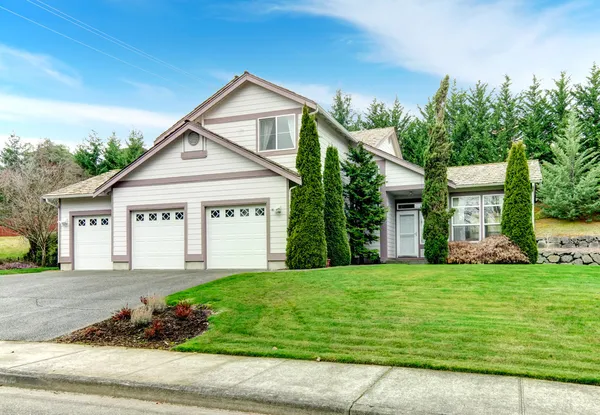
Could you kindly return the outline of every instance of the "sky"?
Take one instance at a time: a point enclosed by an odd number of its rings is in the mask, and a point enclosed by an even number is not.
[[[505,73],[512,77],[515,90],[528,86],[534,73],[548,86],[565,69],[574,82],[582,82],[594,61],[600,61],[600,2],[593,0],[265,0],[247,1],[155,0],[0,0],[0,147],[13,132],[32,144],[45,137],[74,148],[93,130],[107,138],[113,131],[124,140],[132,127],[143,132],[148,146],[163,131],[238,74],[248,71],[293,90],[328,107],[337,88],[352,95],[356,109],[365,109],[374,97],[389,103],[397,97],[406,108],[414,112],[434,94],[441,78],[447,73],[465,88],[481,80],[494,87],[500,84]]]

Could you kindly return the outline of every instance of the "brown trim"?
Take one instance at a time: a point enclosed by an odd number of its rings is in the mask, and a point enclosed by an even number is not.
[[[111,215],[111,224],[113,220],[112,215],[112,209],[97,209],[99,210],[75,211],[69,211],[69,224],[70,228],[69,239],[69,261],[72,265],[72,270],[76,269],[75,268],[74,256],[75,236],[75,226],[74,217],[89,216]],[[111,245],[110,249],[112,254],[112,228],[111,231]]]
[[[298,149],[296,144],[296,148],[291,149],[279,150],[274,150],[258,151],[258,153],[266,157],[274,156],[289,155],[297,154]]]
[[[184,213],[184,262],[181,269],[185,269],[185,257],[187,256],[188,246],[188,208],[187,210],[188,202],[182,203],[149,204],[141,205],[130,205],[126,207],[126,257],[129,264],[129,270],[133,269],[132,258],[132,224],[131,217],[133,212],[157,210],[183,209]]]
[[[62,257],[62,255],[59,259],[59,263],[62,264],[71,264],[71,257]]]
[[[204,256],[201,254],[186,254],[185,257],[185,261],[188,262],[204,262]]]
[[[266,225],[267,263],[271,255],[270,240],[270,233],[271,229],[270,224],[270,198],[256,198],[252,199],[221,200],[201,202],[201,222],[202,244],[202,254],[205,259],[205,269],[209,266],[207,259],[207,221],[206,208],[214,207],[229,206],[260,205],[265,205]]]
[[[62,221],[61,214],[61,199],[58,199],[58,207],[57,234],[57,241],[58,261],[59,265],[61,262],[61,250],[62,246],[61,241],[61,226],[62,228],[61,221]]]
[[[115,262],[129,262],[129,259],[127,255],[112,255],[112,261]]]
[[[196,151],[193,151],[181,152],[181,159],[183,160],[200,159],[207,158],[207,150],[200,150]]]
[[[295,108],[264,112],[259,113],[245,114],[235,116],[231,116],[215,118],[210,118],[204,119],[204,125],[209,125],[226,123],[255,120],[262,118],[274,117],[282,115],[287,115],[296,114],[294,115],[302,114],[302,107],[297,107]]]
[[[252,171],[248,171],[228,173],[219,173],[190,176],[185,176],[150,179],[128,180],[121,181],[114,186],[116,187],[136,187],[162,185],[191,183],[228,180],[232,180],[267,177],[277,176],[276,173],[270,170],[256,170]]]
[[[127,166],[95,190],[94,197],[100,194],[111,187],[140,165],[146,160],[150,158],[181,135],[187,131],[192,130],[222,146],[288,179],[301,184],[301,179],[299,175],[273,161],[251,151],[221,136],[194,123],[187,123],[175,133],[167,139],[162,141],[147,151],[135,161]]]
[[[380,188],[383,205],[386,209],[385,221],[382,224],[380,228],[380,256],[381,262],[386,262],[388,258],[388,242],[387,225],[388,213],[389,209],[387,197],[386,182]],[[380,160],[376,162],[379,168],[379,173],[386,177],[386,160]]]
[[[286,254],[284,253],[269,253],[267,259],[269,261],[285,261],[286,259]]]
[[[468,196],[487,195],[504,194],[504,189],[497,189],[495,190],[492,189],[488,190],[476,191],[474,190],[470,192],[460,192],[450,193],[449,196],[452,197]]]
[[[416,185],[409,185],[391,186],[387,186],[386,189],[388,191],[394,191],[415,190],[422,190],[424,189],[424,185],[420,184]]]

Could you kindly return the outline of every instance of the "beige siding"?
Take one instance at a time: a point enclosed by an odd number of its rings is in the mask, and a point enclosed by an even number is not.
[[[298,154],[293,153],[295,154],[290,154],[274,156],[268,156],[268,158],[285,167],[294,171],[298,171],[296,169],[296,155]],[[262,155],[266,155],[268,153],[261,153]]]
[[[387,196],[388,209],[387,216],[387,235],[388,239],[387,244],[388,254],[388,258],[394,258],[397,256],[396,251],[396,222],[395,218],[396,214],[395,197],[389,193]]]
[[[266,89],[251,83],[247,83],[234,91],[222,101],[204,115],[204,119],[226,117],[288,109],[302,107],[298,103]]]
[[[253,119],[254,120],[248,120],[226,123],[212,124],[206,125],[206,128],[213,132],[238,144],[252,151],[256,151],[257,137],[257,121]]]
[[[111,209],[110,197],[101,197],[93,198],[89,197],[85,198],[61,199],[61,204],[60,215],[59,222],[69,222],[67,226],[60,225],[59,257],[67,257],[70,255],[69,246],[70,233],[73,225],[70,221],[70,212],[75,211],[102,210]]]
[[[406,168],[389,161],[386,164],[386,186],[396,186],[413,185],[424,184],[424,179],[422,175],[412,171]]]
[[[377,147],[380,149],[392,155],[397,156],[394,146],[392,142],[392,138],[389,138],[385,140]]]
[[[207,140],[207,157],[200,159],[182,160],[181,156],[182,148],[182,139],[177,139],[152,158],[147,161],[131,173],[126,176],[125,180],[153,179],[160,178],[232,172],[260,170],[265,168],[256,163],[212,141]]]
[[[132,205],[175,203],[188,203],[188,254],[202,254],[201,237],[201,202],[219,200],[228,200],[266,198],[270,198],[271,209],[281,208],[281,214],[271,213],[271,225],[270,244],[272,253],[285,253],[287,226],[287,180],[279,175],[270,177],[232,180],[138,187],[115,188],[113,192],[113,202],[114,210],[113,215],[114,227],[113,242],[115,255],[126,255],[126,207]]]

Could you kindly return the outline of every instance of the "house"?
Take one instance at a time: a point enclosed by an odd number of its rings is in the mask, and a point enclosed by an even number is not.
[[[44,198],[59,200],[59,260],[61,269],[217,269],[221,268],[276,269],[285,267],[285,258],[290,189],[302,183],[295,166],[302,107],[306,104],[315,116],[323,161],[327,146],[336,146],[343,158],[349,147],[361,142],[373,154],[387,181],[381,192],[388,211],[377,245],[382,259],[423,256],[422,221],[420,210],[424,173],[422,168],[403,160],[394,128],[387,128],[349,133],[313,100],[245,72],[235,78],[159,136],[152,147],[137,160],[120,171],[112,171],[50,193]],[[451,224],[453,240],[477,240],[498,232],[506,163],[449,168],[450,201],[456,212]],[[541,180],[539,165],[533,160],[530,164],[531,179],[535,184]]]

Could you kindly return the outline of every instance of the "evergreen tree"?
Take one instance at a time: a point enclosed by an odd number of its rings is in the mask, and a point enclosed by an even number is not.
[[[573,220],[583,218],[591,218],[600,211],[600,165],[598,165],[598,154],[592,149],[583,150],[583,137],[577,116],[573,113],[567,113],[565,129],[557,136],[552,148],[554,159],[552,163],[545,162],[542,167],[543,175],[543,181],[538,194],[543,203],[542,208],[543,213],[551,217]]]
[[[470,113],[467,94],[466,92],[457,88],[456,81],[454,81],[446,103],[446,117],[444,120],[448,133],[448,138],[451,144],[452,151],[450,155],[449,164],[455,166],[471,164],[473,158],[470,152],[472,147],[470,144],[471,137],[470,132]],[[433,103],[431,106],[431,121],[427,128],[426,132],[428,137],[432,127],[435,123],[435,109]]]
[[[103,151],[103,159],[100,169],[102,173],[107,172],[111,170],[118,169],[122,169],[126,164],[124,158],[123,150],[121,148],[121,144],[119,139],[114,132],[108,139],[105,147]]]
[[[404,159],[412,163],[420,166],[424,166],[425,155],[428,141],[428,120],[420,118],[413,118],[409,124],[402,141],[402,155]],[[424,111],[421,108],[420,111]]]
[[[491,125],[490,121],[492,114],[492,104],[491,95],[486,84],[479,81],[474,88],[470,88],[467,97],[467,108],[469,116],[469,139],[468,144],[463,152],[461,163],[463,165],[488,163],[494,161],[494,153],[493,142],[491,134]]]
[[[549,107],[552,125],[552,130],[555,135],[562,133],[566,125],[567,117],[572,105],[573,95],[570,86],[570,77],[566,76],[566,72],[562,71],[559,78],[554,81],[555,88],[548,91]]]
[[[366,111],[363,115],[362,119],[361,128],[367,130],[377,128],[381,128],[388,127],[392,126],[390,114],[384,102],[374,99],[369,106]]]
[[[327,148],[325,162],[323,181],[325,198],[324,211],[325,232],[327,244],[327,255],[331,262],[331,266],[341,266],[350,264],[351,260],[351,255],[344,211],[344,204],[343,191],[338,150],[331,146]]]
[[[123,150],[123,162],[125,166],[131,163],[141,156],[145,152],[144,141],[143,135],[141,131],[133,129],[131,130],[128,138],[126,141],[126,146]]]
[[[95,176],[101,173],[101,169],[103,148],[103,142],[98,136],[96,132],[92,130],[87,139],[85,139],[83,143],[78,146],[74,155],[74,160],[88,175]]]
[[[584,138],[584,149],[593,149],[600,152],[600,67],[594,64],[591,69],[585,84],[575,86],[574,96],[577,114],[579,118],[582,131]]]
[[[389,116],[390,126],[394,126],[399,142],[399,144],[402,145],[402,140],[406,133],[412,119],[412,117],[406,112],[404,108],[400,103],[397,96],[393,104],[391,109],[389,111]]]
[[[333,103],[331,107],[331,115],[345,128],[350,131],[357,129],[356,120],[355,121],[356,116],[352,107],[352,99],[351,95],[347,94],[343,94],[341,90],[338,89],[333,99]]]
[[[538,254],[536,240],[533,228],[532,215],[532,186],[530,180],[529,170],[523,142],[520,141],[513,144],[509,153],[504,189],[504,199],[502,212],[501,227],[502,233],[514,242],[529,259],[530,263],[536,263]]]
[[[31,145],[22,142],[20,137],[12,133],[9,137],[0,154],[0,167],[8,169],[18,169],[22,167],[25,161],[27,154],[32,151]]]
[[[511,91],[511,80],[509,76],[505,75],[504,82],[502,83],[493,103],[493,114],[491,118],[491,129],[494,152],[494,161],[499,162],[506,161],[513,140],[519,137],[519,95],[514,95]]]
[[[302,185],[296,187],[292,192],[290,219],[286,253],[286,263],[289,269],[308,269],[325,267],[327,258],[327,243],[325,237],[324,208],[324,193],[321,170],[321,157],[318,133],[314,118],[309,113],[308,107],[304,106],[299,139],[298,151],[296,159],[296,168],[302,179]]]
[[[365,149],[361,142],[354,147],[350,147],[347,159],[342,165],[342,169],[348,180],[344,187],[344,194],[346,201],[345,209],[351,253],[353,260],[358,263],[363,263],[367,261],[376,261],[379,257],[377,250],[369,249],[370,245],[379,239],[377,233],[386,217],[386,212],[380,191],[381,186],[385,183],[385,177],[379,173],[379,169],[371,153]]]
[[[550,147],[552,140],[552,118],[549,109],[549,104],[545,93],[541,87],[540,82],[534,75],[532,85],[522,94],[521,109],[522,117],[520,121],[520,125],[523,141],[527,151],[527,155],[530,159],[551,160],[552,155]]]
[[[451,145],[447,137],[446,126],[444,121],[445,115],[445,107],[449,86],[449,79],[447,75],[441,82],[440,87],[434,98],[435,114],[435,121],[430,131],[428,149],[425,160],[425,184],[422,201],[422,212],[424,219],[424,228],[423,233],[425,241],[425,257],[429,263],[435,264],[446,263],[448,254],[449,222],[453,212],[448,210],[448,194],[447,169]]]

